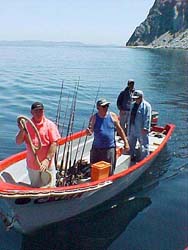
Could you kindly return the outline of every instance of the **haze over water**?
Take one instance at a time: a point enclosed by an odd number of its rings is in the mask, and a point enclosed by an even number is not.
[[[15,145],[15,135],[17,131],[16,119],[18,115],[25,115],[30,117],[30,105],[35,101],[43,101],[47,116],[55,121],[62,83],[64,79],[63,94],[63,102],[62,118],[65,112],[68,97],[74,90],[75,84],[80,80],[76,108],[76,115],[74,125],[74,132],[82,129],[84,120],[86,125],[93,109],[99,85],[100,89],[99,97],[105,97],[111,102],[110,110],[117,113],[116,100],[119,92],[126,87],[128,78],[135,79],[135,87],[144,91],[145,97],[151,104],[154,110],[159,111],[159,124],[174,123],[176,128],[166,149],[149,171],[128,190],[116,198],[85,215],[63,223],[59,223],[27,237],[14,232],[6,232],[2,223],[0,221],[0,240],[1,250],[54,250],[58,249],[103,250],[184,250],[188,244],[188,135],[188,51],[160,49],[162,50],[119,48],[121,47],[69,46],[0,46],[0,105],[1,109],[0,118],[0,160],[24,149],[24,147]]]

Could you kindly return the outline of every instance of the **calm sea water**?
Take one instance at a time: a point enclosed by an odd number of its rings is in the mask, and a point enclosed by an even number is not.
[[[86,124],[93,110],[95,99],[100,85],[99,97],[105,97],[111,101],[110,110],[117,112],[116,103],[117,95],[126,85],[128,78],[135,78],[136,88],[144,91],[145,97],[160,114],[159,122],[162,126],[167,123],[174,123],[176,127],[175,131],[165,150],[151,168],[131,187],[120,195],[83,215],[64,222],[58,223],[28,236],[24,236],[14,231],[6,232],[1,221],[0,224],[0,250],[7,250],[132,250],[184,250],[188,245],[188,70],[188,51],[170,50],[133,49],[113,47],[81,47],[67,46],[63,47],[49,46],[0,46],[0,138],[0,160],[24,149],[24,147],[15,145],[15,135],[17,131],[16,119],[18,115],[30,116],[30,105],[35,101],[42,101],[45,106],[47,116],[55,121],[62,82],[64,80],[62,101],[63,105],[61,117],[65,117],[66,105],[77,82],[79,81],[74,130],[78,131]]]

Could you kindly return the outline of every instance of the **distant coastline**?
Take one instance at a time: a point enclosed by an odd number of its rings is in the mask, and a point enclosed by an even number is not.
[[[33,40],[14,40],[16,41],[1,40],[0,42],[0,46],[70,46],[75,47],[73,46],[80,47],[115,47],[123,47],[123,46],[112,44],[101,45],[99,44],[88,44],[80,42],[68,41],[57,42],[55,41],[51,41]]]

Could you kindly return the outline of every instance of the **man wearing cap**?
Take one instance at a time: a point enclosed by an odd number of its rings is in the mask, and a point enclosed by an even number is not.
[[[51,185],[55,185],[55,166],[53,163],[53,158],[56,152],[56,148],[57,140],[61,138],[58,130],[55,124],[50,120],[45,117],[44,112],[44,107],[42,103],[38,102],[34,102],[31,106],[31,112],[32,116],[31,121],[33,122],[39,133],[42,147],[36,152],[40,165],[38,163],[31,147],[31,143],[30,142],[27,134],[24,128],[18,122],[19,131],[16,136],[16,144],[20,144],[24,142],[26,143],[27,153],[27,159],[26,157],[28,171],[30,180],[33,187],[39,187],[43,186],[41,177],[41,173],[47,170],[51,172],[53,180]],[[30,136],[32,144],[36,146],[38,145],[38,141],[36,133],[29,122],[26,123],[27,130]]]
[[[144,95],[142,90],[136,90],[133,95],[132,97],[134,101],[132,104],[131,109],[128,126],[128,136],[130,148],[130,152],[132,161],[144,159],[142,158],[146,157],[149,153],[149,134],[151,123],[151,105],[144,99]],[[137,141],[139,142],[140,152],[140,159],[136,159],[136,147]]]
[[[116,114],[112,112],[108,112],[108,108],[110,103],[105,99],[101,99],[97,101],[97,108],[98,112],[96,114],[92,115],[89,122],[89,126],[87,130],[87,131],[90,136],[93,132],[94,134],[94,138],[91,151],[90,154],[90,163],[92,164],[101,161],[105,161],[111,163],[111,170],[110,172],[111,176],[114,172],[116,163],[116,154],[115,133],[115,129],[116,127],[118,133],[124,142],[124,147],[127,152],[129,151],[129,146],[128,141],[124,132],[120,125],[118,118]]]
[[[134,81],[133,79],[129,79],[127,85],[127,87],[122,91],[120,93],[117,99],[117,106],[120,112],[119,111],[120,119],[120,124],[123,129],[126,135],[127,132],[128,120],[130,112],[130,110],[132,99],[132,95],[134,91]]]

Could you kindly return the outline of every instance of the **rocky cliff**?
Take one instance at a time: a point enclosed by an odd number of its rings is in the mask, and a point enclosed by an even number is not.
[[[162,47],[179,48],[188,49],[188,0],[156,0],[153,6],[150,10],[148,15],[145,21],[138,26],[126,44],[126,46],[137,46],[158,47]]]

